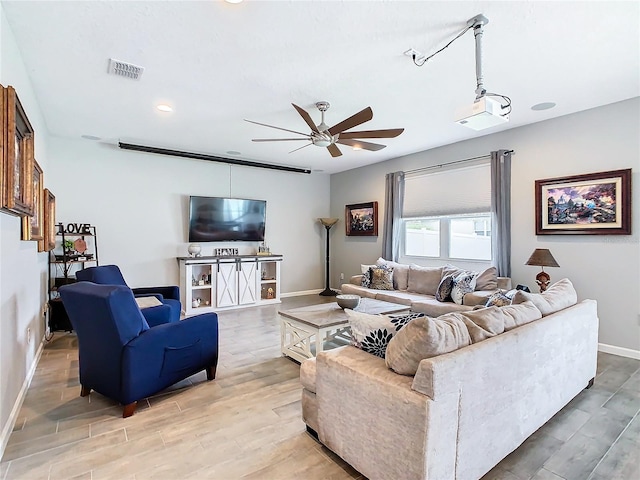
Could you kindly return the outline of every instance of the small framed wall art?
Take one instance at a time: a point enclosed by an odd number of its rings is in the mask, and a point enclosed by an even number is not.
[[[44,189],[43,195],[44,201],[44,220],[43,224],[44,232],[43,239],[38,242],[38,251],[49,251],[54,249],[56,245],[56,237],[57,229],[55,221],[55,197],[49,189]]]
[[[631,235],[631,169],[626,169],[540,180],[535,181],[536,235],[555,234],[586,234],[609,235],[616,234]]]
[[[347,236],[378,236],[378,203],[377,201],[363,203],[346,205],[345,210],[345,227]]]
[[[21,216],[32,216],[34,207],[32,191],[34,160],[34,131],[13,87],[2,88],[2,98],[5,132],[3,148],[5,175],[3,180],[4,186],[4,198],[3,205],[8,211]]]
[[[37,162],[34,160],[33,176],[31,188],[33,199],[33,216],[22,216],[22,239],[27,241],[34,240],[39,241],[44,239],[44,198],[43,171]]]
[[[5,188],[4,206],[11,212],[20,216],[33,215],[33,200],[31,191],[33,166],[34,133],[31,124],[13,87],[2,88],[3,102],[5,107],[6,123],[6,133],[4,149],[5,176],[4,180]]]

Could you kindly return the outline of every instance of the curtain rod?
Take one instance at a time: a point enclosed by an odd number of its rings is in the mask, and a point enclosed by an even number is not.
[[[405,175],[410,174],[421,172],[428,170],[456,164],[486,158],[490,158],[491,154],[484,155],[463,159],[445,163],[436,165],[429,166],[411,170],[405,171]],[[506,150],[505,153],[514,154],[514,150]]]

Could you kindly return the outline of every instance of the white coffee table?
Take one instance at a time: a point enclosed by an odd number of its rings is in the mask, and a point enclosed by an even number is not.
[[[348,321],[348,316],[336,303],[332,302],[287,310],[279,311],[281,330],[281,350],[282,354],[300,362],[312,357],[323,351],[325,342],[335,341],[345,344],[350,341]],[[395,313],[410,310],[409,306],[391,303],[368,298],[362,298],[356,311],[373,314],[384,314]]]

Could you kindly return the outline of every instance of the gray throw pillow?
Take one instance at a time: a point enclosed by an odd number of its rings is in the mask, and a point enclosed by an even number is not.
[[[441,302],[452,301],[451,297],[451,293],[453,288],[453,282],[455,274],[447,274],[443,276],[443,277],[436,291],[435,297],[437,301]]]

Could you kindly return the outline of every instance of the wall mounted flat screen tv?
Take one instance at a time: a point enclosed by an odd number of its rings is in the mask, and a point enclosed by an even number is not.
[[[189,213],[189,242],[251,241],[263,241],[265,233],[266,207],[266,201],[262,200],[194,196],[190,196]]]

